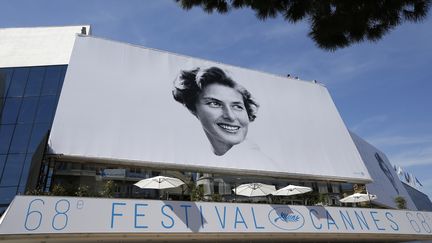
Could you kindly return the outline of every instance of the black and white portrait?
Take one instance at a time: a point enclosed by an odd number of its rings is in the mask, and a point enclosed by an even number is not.
[[[221,156],[228,152],[232,147],[243,142],[248,134],[249,123],[253,122],[256,118],[259,105],[252,97],[250,93],[226,74],[223,70],[217,67],[211,67],[209,68],[197,68],[190,70],[183,70],[179,75],[174,82],[173,93],[174,99],[185,106],[200,122],[205,133],[210,143],[215,155]]]
[[[369,175],[336,108],[326,87],[318,83],[288,78],[284,75],[272,74],[246,68],[194,58],[162,51],[128,45],[96,38],[77,38],[65,81],[67,88],[63,89],[50,139],[54,153],[130,161],[138,163],[160,165],[174,165],[184,169],[195,168],[201,170],[271,173],[283,173],[287,175],[330,176],[334,178],[353,178],[365,181],[369,180]],[[76,100],[76,93],[80,93],[80,98]],[[99,98],[94,99],[96,90]]]

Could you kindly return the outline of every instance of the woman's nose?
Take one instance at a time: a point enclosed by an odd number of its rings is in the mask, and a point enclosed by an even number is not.
[[[230,107],[224,107],[223,112],[223,118],[227,120],[232,121],[235,119],[235,115],[233,111]]]

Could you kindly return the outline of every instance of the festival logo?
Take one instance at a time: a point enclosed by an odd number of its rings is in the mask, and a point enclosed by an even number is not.
[[[302,228],[305,222],[304,219],[303,215],[298,211],[294,209],[292,209],[288,207],[278,207],[271,210],[268,215],[268,218],[271,223],[278,228],[284,230],[296,230]]]

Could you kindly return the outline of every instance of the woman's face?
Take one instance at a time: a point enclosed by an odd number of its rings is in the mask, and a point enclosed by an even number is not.
[[[206,86],[198,99],[196,106],[196,116],[200,121],[205,132],[212,145],[216,155],[223,155],[233,146],[242,142],[245,138],[247,134],[249,121],[248,115],[244,104],[242,95],[238,91],[233,88],[219,84],[211,84]]]

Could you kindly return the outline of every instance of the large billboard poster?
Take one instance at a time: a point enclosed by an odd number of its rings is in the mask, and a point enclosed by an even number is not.
[[[367,188],[369,193],[378,195],[377,199],[373,201],[389,207],[397,208],[395,198],[399,196],[405,198],[407,208],[411,210],[417,210],[415,205],[399,178],[389,161],[387,157],[384,153],[373,146],[355,134],[351,132],[351,135],[356,146],[365,164],[368,169],[373,180],[373,183],[367,184]]]
[[[246,172],[274,175],[278,174],[354,180],[361,182],[370,181],[370,176],[326,88],[320,84],[287,78],[223,64],[91,37],[77,37],[71,58],[51,133],[49,145],[54,154],[91,158],[112,159],[119,161],[168,165],[186,168],[205,168],[217,171]]]

